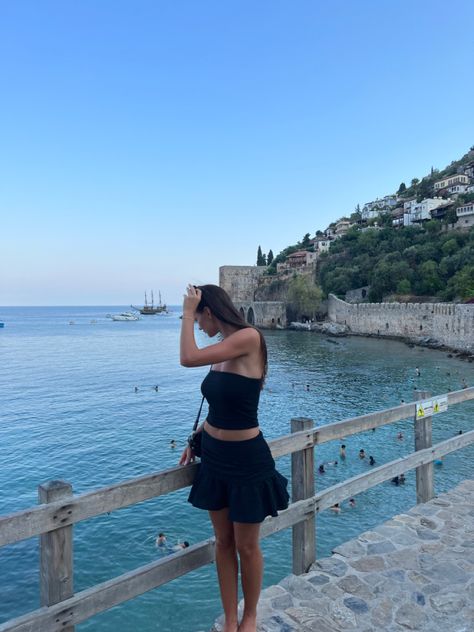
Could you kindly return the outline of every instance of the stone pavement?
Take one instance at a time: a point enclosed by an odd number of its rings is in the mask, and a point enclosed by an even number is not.
[[[474,480],[467,480],[451,491],[395,517],[374,529],[334,549],[332,556],[317,561],[305,575],[285,577],[279,584],[263,590],[259,604],[259,632],[336,632],[348,630],[359,632],[389,632],[415,630],[427,632],[474,632]],[[213,629],[218,632],[222,629],[219,620]]]

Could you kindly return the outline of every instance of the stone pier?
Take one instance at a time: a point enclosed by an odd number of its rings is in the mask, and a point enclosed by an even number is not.
[[[445,630],[452,632],[472,632],[474,628],[474,480],[466,480],[454,489],[391,519],[371,531],[366,532],[334,549],[332,556],[317,561],[305,575],[285,577],[278,585],[263,590],[259,604],[259,632],[342,632],[348,630],[359,632],[389,632],[415,630],[430,632]],[[213,629],[218,632],[222,629],[219,620]]]

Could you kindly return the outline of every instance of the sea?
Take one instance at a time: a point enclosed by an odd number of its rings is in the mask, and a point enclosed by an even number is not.
[[[108,315],[128,310],[126,306],[83,307],[0,307],[0,320],[6,324],[0,331],[0,516],[37,505],[38,485],[57,478],[70,482],[75,495],[176,466],[200,404],[200,385],[207,368],[182,368],[179,363],[180,307],[174,307],[167,315],[145,316],[133,322],[114,322]],[[260,401],[260,423],[267,440],[289,433],[293,417],[310,417],[318,426],[411,401],[415,389],[441,394],[474,384],[474,366],[444,352],[406,345],[402,342],[361,337],[329,338],[316,332],[265,331],[269,354],[269,375]],[[195,509],[188,502],[186,489],[74,525],[74,590],[78,592],[153,561],[163,554],[154,544],[157,533],[165,533],[170,546],[186,540],[193,544],[213,535],[206,512]],[[221,611],[214,565],[209,565],[77,625],[78,632],[196,632],[209,629]],[[416,504],[414,471],[408,471],[405,484],[398,487],[386,482],[358,495],[354,509],[342,502],[342,513],[322,512],[317,519],[317,557],[329,556],[333,548]],[[413,420],[407,420],[316,447],[315,464],[326,463],[324,474],[315,473],[318,490],[370,469],[369,461],[357,458],[361,448],[380,465],[414,450]],[[38,537],[0,548],[0,623],[39,608]],[[265,587],[276,583],[291,572],[291,529],[264,539]],[[435,491],[441,493],[474,474],[474,445],[446,456],[441,466],[435,467]],[[467,402],[433,417],[433,442],[473,429],[474,402]],[[290,479],[290,457],[278,458],[277,468]],[[347,446],[347,458],[342,462],[338,456],[341,441]],[[200,346],[210,342],[200,331],[195,332]]]

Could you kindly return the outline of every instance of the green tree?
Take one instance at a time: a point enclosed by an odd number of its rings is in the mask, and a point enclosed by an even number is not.
[[[430,221],[425,222],[424,227],[428,234],[432,236],[436,235],[437,234],[441,231],[441,225],[439,221],[435,220],[430,220]]]
[[[310,246],[310,233],[306,233],[303,238],[301,242],[301,247],[305,248]]]
[[[257,260],[256,265],[258,266],[262,266],[266,265],[266,262],[263,254],[262,253],[261,247],[259,244],[257,254]]]
[[[411,185],[412,187],[416,187],[418,185],[419,181],[419,179],[417,178],[413,178],[411,181]]]
[[[474,298],[474,265],[466,265],[453,276],[448,282],[446,289],[442,295],[445,300],[461,299],[464,300]]]
[[[447,212],[444,221],[447,224],[454,224],[458,221],[458,217],[456,213],[456,209],[454,208],[450,208]]]
[[[458,249],[458,244],[456,240],[457,239],[452,238],[448,240],[443,244],[441,250],[442,248],[443,255],[448,256],[454,254]]]
[[[397,194],[401,194],[405,192],[407,187],[405,186],[407,185],[403,182],[402,181],[397,192]]]
[[[440,278],[437,261],[429,260],[421,264],[418,271],[417,288],[417,293],[423,295],[434,295],[442,288],[443,284]]]
[[[288,301],[292,314],[298,319],[304,317],[313,319],[318,311],[320,306],[322,295],[321,289],[313,284],[306,276],[300,275],[295,275],[290,282],[288,290]]]
[[[274,257],[272,250],[270,249],[267,256],[267,265],[271,265],[273,261]]]
[[[402,279],[402,280],[398,282],[396,290],[398,294],[406,295],[411,293],[411,284],[409,280],[407,279]]]

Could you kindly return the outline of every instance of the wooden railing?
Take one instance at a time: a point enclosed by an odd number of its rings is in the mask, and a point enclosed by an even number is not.
[[[433,446],[431,440],[432,417],[417,415],[417,401],[315,428],[311,419],[292,419],[291,434],[269,442],[273,457],[292,454],[292,504],[275,518],[268,518],[262,523],[261,534],[262,538],[289,527],[293,527],[293,573],[304,573],[316,559],[316,516],[318,512],[416,467],[417,502],[425,502],[433,497],[433,461],[474,442],[474,430],[452,437]],[[137,478],[73,497],[71,484],[60,481],[53,481],[39,486],[39,506],[0,518],[0,547],[35,536],[40,536],[40,609],[0,624],[0,632],[73,632],[74,625],[215,560],[214,537],[176,553],[75,594],[73,587],[73,560],[72,556],[73,526],[77,522],[172,492],[190,485],[194,477],[197,465],[193,464],[186,467],[176,467],[157,473]],[[413,416],[415,428],[415,452],[315,493],[314,484],[314,449],[320,444],[392,423]],[[449,406],[474,399],[474,387],[438,396],[437,400],[445,398]],[[428,400],[428,394],[417,392],[422,401]]]

